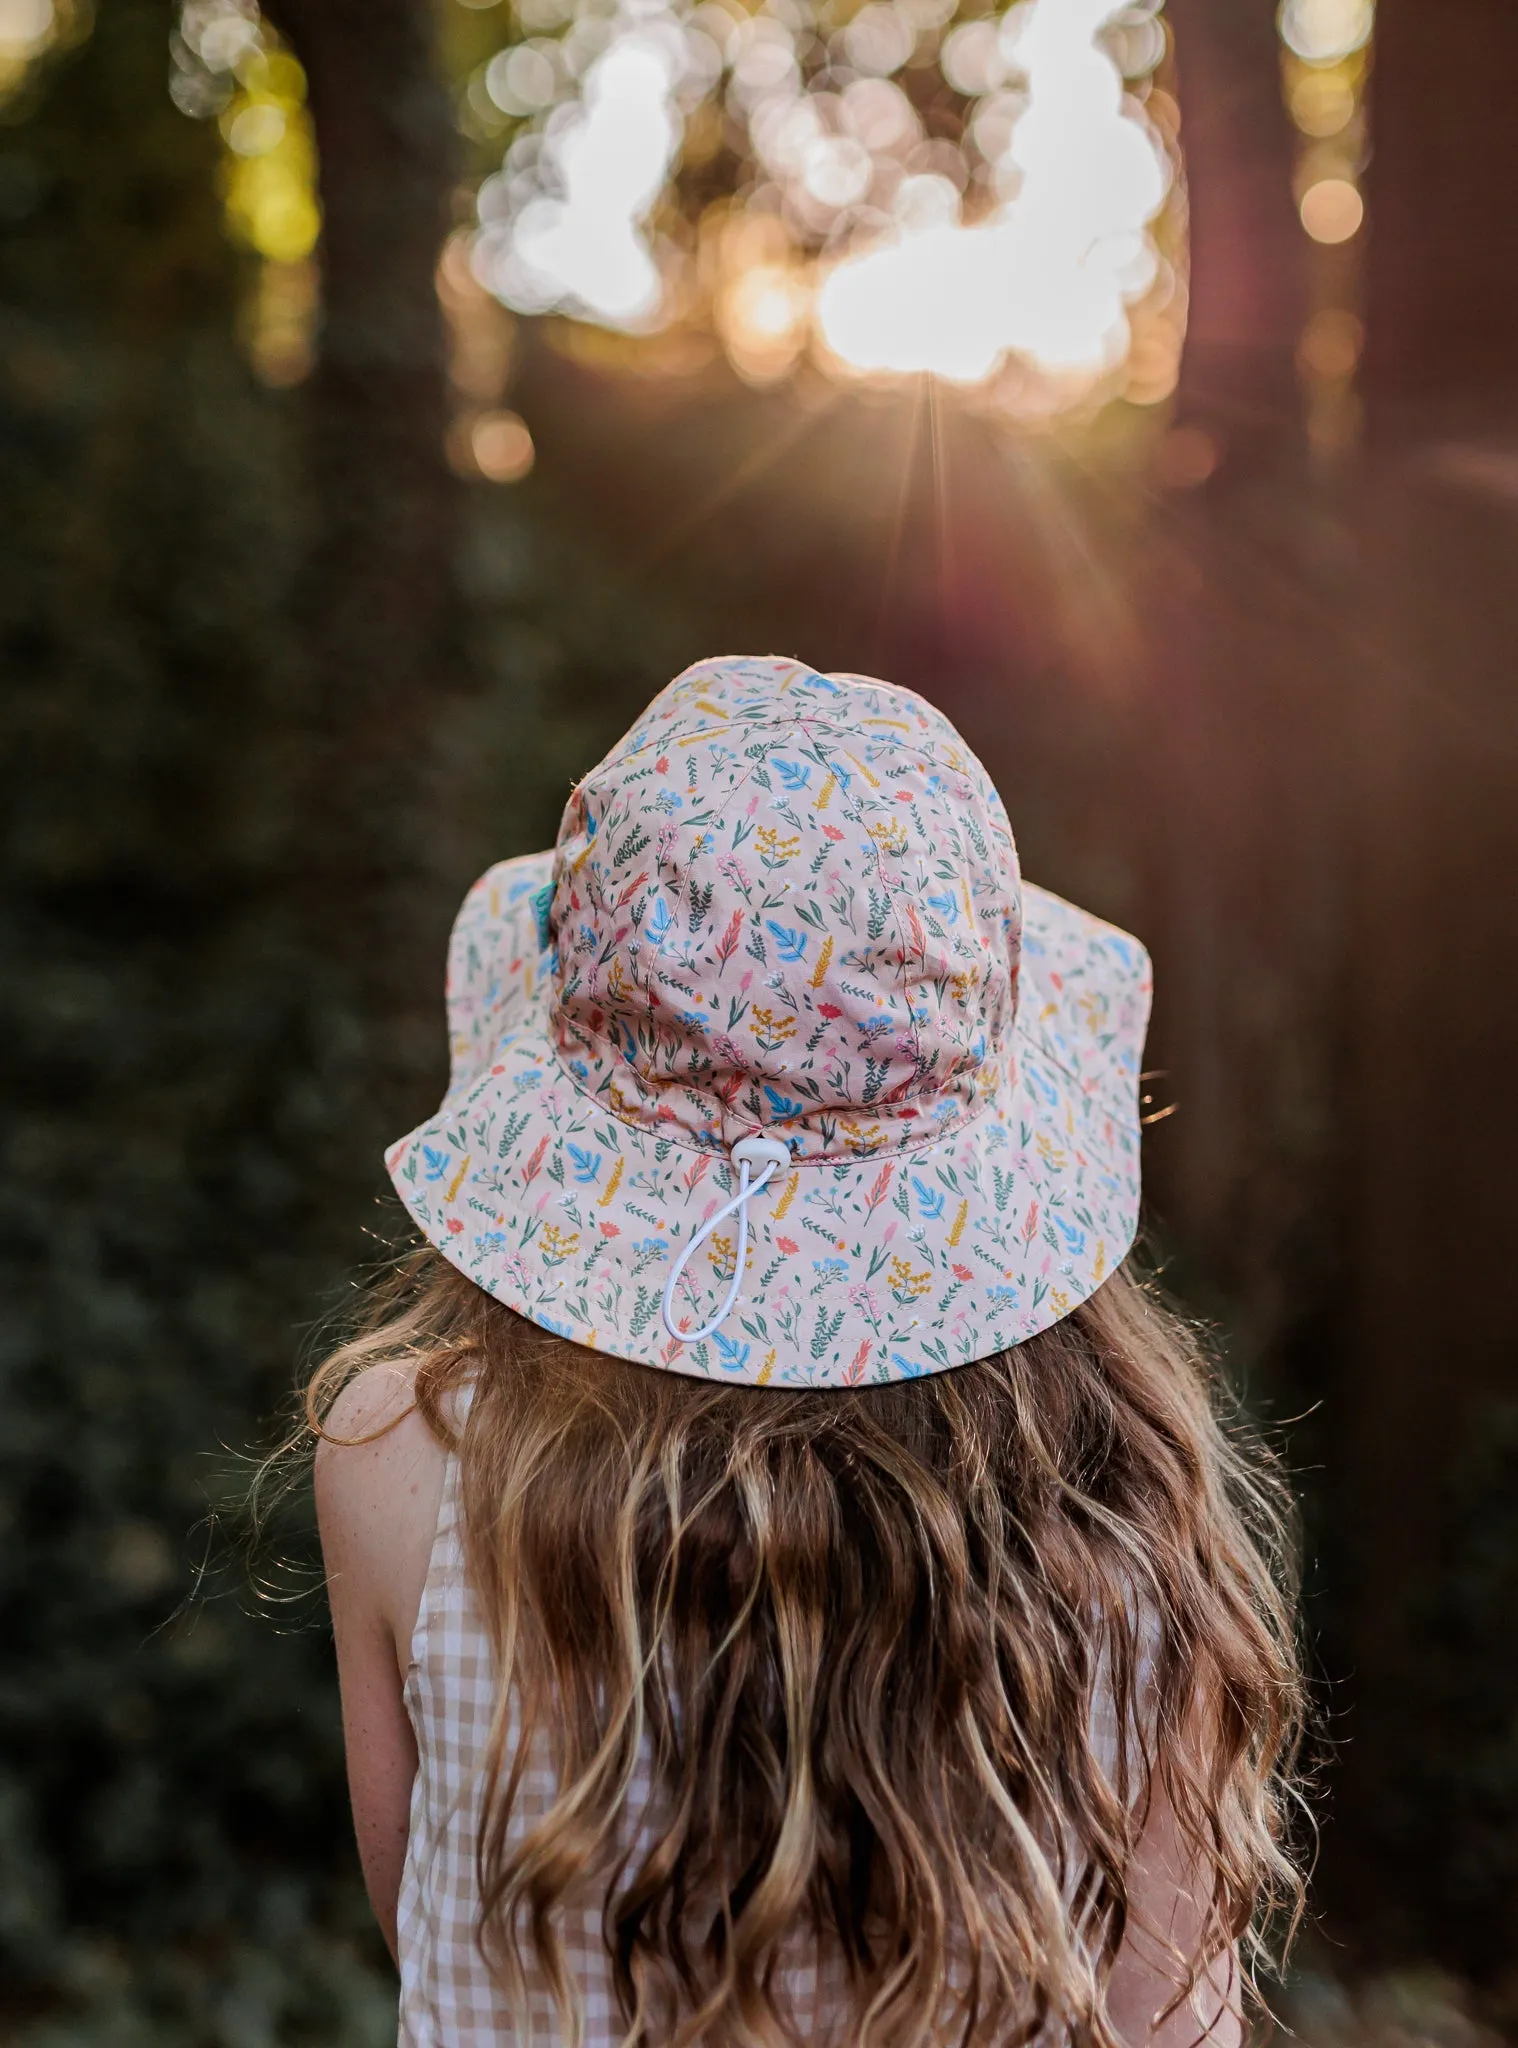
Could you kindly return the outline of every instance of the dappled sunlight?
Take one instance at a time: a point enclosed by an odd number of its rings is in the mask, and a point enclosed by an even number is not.
[[[957,20],[952,0],[874,0],[851,14],[801,0],[771,0],[750,15],[733,0],[594,0],[555,17],[548,0],[536,0],[539,32],[498,52],[479,70],[472,102],[509,131],[501,167],[479,186],[472,266],[481,284],[517,313],[559,312],[633,335],[686,326],[711,332],[741,376],[766,383],[807,361],[840,382],[927,374],[982,391],[991,406],[1018,417],[1047,416],[1121,395],[1152,404],[1173,389],[1185,317],[1184,207],[1175,202],[1180,151],[1174,98],[1157,83],[1170,51],[1157,0],[1020,0],[1002,13]]]

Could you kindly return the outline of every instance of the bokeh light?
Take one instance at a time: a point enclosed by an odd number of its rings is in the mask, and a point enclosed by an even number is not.
[[[26,65],[47,48],[52,39],[55,26],[54,0],[0,0],[0,63],[7,65]]]
[[[91,16],[88,0],[0,0],[0,106],[17,93],[40,60],[50,51],[73,44],[88,32]]]
[[[307,109],[304,70],[262,16],[255,0],[184,0],[171,44],[170,94],[191,118],[217,121],[225,146],[222,185],[227,225],[232,237],[264,260],[261,275],[251,295],[245,324],[250,355],[259,374],[273,386],[298,382],[311,369],[319,295],[313,255],[321,229],[314,133]]]
[[[1298,134],[1292,183],[1302,226],[1314,247],[1307,266],[1309,310],[1297,347],[1296,363],[1304,394],[1307,440],[1316,457],[1332,462],[1355,444],[1361,429],[1362,409],[1354,381],[1365,337],[1360,313],[1362,242],[1358,239],[1367,214],[1359,183],[1369,157],[1365,95],[1371,65],[1375,19],[1374,0],[1282,0],[1278,10],[1284,101]]]
[[[463,96],[466,125],[478,140],[504,135],[502,157],[478,188],[471,265],[478,282],[515,313],[567,315],[626,335],[704,327],[746,380],[772,382],[808,360],[839,380],[930,375],[979,390],[1004,410],[1037,417],[1125,393],[1150,404],[1173,389],[1185,316],[1184,206],[1172,203],[1179,161],[1176,103],[1157,80],[1170,51],[1159,0],[1017,0],[1003,11],[957,19],[955,0],[870,0],[850,13],[827,0],[765,0],[751,12],[729,0],[517,0],[519,38],[479,62]]]
[[[1282,0],[1278,14],[1279,31],[1286,47],[1309,64],[1331,64],[1366,46],[1374,27],[1374,0]]]
[[[504,411],[484,416],[475,423],[472,436],[473,455],[481,474],[489,480],[499,483],[518,481],[530,471],[534,460],[533,442],[525,423],[515,412]]]
[[[1355,184],[1347,178],[1334,177],[1319,180],[1308,186],[1301,196],[1299,210],[1303,226],[1312,239],[1322,244],[1338,244],[1349,240],[1357,233],[1364,220],[1364,203]]]

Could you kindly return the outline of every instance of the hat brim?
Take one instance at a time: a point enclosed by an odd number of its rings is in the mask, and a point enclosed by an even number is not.
[[[754,1384],[842,1386],[909,1378],[970,1362],[1036,1335],[1086,1299],[1127,1254],[1137,1230],[1140,1181],[1139,1069],[1152,989],[1148,956],[1137,940],[1053,895],[1025,884],[1022,968],[1014,1056],[974,1116],[937,1141],[851,1162],[799,1162],[749,1203],[751,1244],[738,1303],[713,1338],[689,1345],[668,1338],[659,1311],[670,1262],[736,1185],[720,1153],[623,1119],[586,1093],[558,1058],[548,1027],[553,964],[540,923],[554,857],[548,852],[497,864],[470,891],[455,926],[449,960],[450,1088],[438,1113],[388,1151],[387,1167],[418,1228],[466,1275],[524,1316],[589,1348],[655,1367]],[[699,1330],[726,1294],[738,1235],[730,1225],[707,1240],[685,1270],[676,1319]]]

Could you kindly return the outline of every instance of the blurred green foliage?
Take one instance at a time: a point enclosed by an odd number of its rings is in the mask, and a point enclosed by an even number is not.
[[[23,2043],[362,2043],[393,2038],[393,1991],[355,1879],[328,1644],[319,1600],[260,1615],[206,1517],[246,1483],[245,1451],[289,1394],[304,1329],[362,1247],[354,1187],[377,1193],[377,1161],[333,1159],[322,1078],[355,1021],[332,1013],[301,946],[299,563],[313,541],[303,394],[263,391],[234,341],[241,272],[221,232],[215,131],[183,119],[164,91],[169,10],[155,0],[106,0],[89,42],[41,69],[0,127],[0,474],[5,900],[0,916],[7,1162],[0,1188],[4,1313],[0,1509],[0,2033]],[[645,618],[635,661],[594,596],[596,570],[530,503],[481,488],[470,496],[458,572],[475,691],[440,742],[454,782],[476,790],[459,858],[473,864],[550,838],[565,788],[669,669],[668,632]],[[203,1598],[186,1598],[205,1555],[217,1562]],[[432,967],[441,1051],[441,928]]]

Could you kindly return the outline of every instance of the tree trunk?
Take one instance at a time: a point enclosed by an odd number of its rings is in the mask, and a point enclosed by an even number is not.
[[[458,865],[447,849],[439,745],[462,678],[454,571],[459,489],[445,465],[445,334],[433,279],[456,169],[456,133],[434,53],[432,12],[418,0],[279,0],[273,14],[307,72],[321,170],[323,323],[318,364],[307,397],[308,476],[317,516],[301,611],[309,702],[306,801],[298,881],[314,962],[318,1013],[343,1020],[319,1051],[330,1142],[375,1168],[378,1146],[418,1119],[440,1092],[442,963]]]
[[[1274,7],[1270,0],[1237,0],[1222,8],[1212,0],[1171,0],[1167,11],[1175,32],[1190,215],[1191,291],[1179,406],[1181,416],[1219,427],[1233,439],[1270,444],[1295,415],[1297,403],[1293,359],[1305,308],[1306,250],[1292,200],[1293,138],[1282,101]]]

